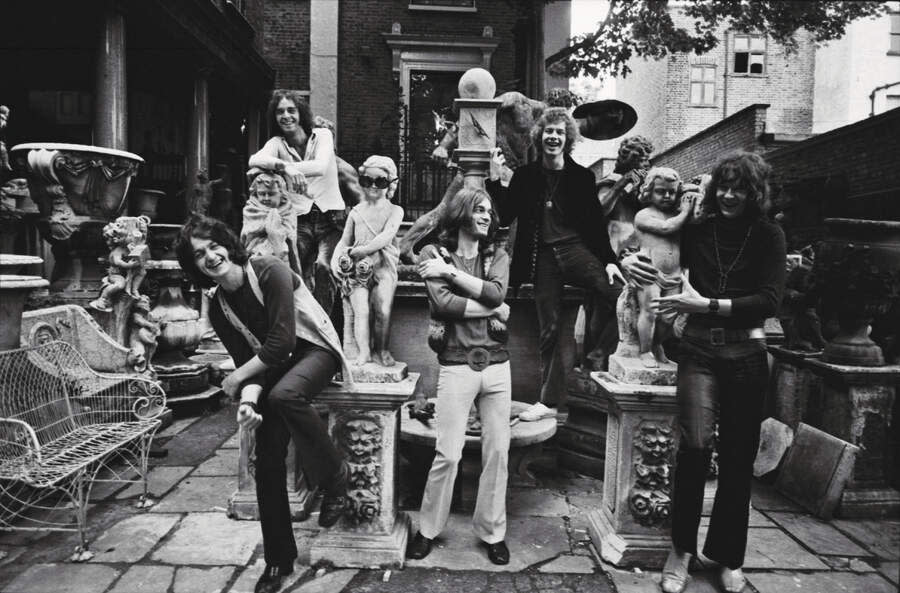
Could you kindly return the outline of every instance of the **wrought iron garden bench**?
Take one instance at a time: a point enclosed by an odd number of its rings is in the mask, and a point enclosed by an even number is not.
[[[161,423],[159,416],[165,409],[165,394],[158,384],[138,375],[95,373],[73,346],[65,342],[54,341],[40,346],[0,352],[0,530],[47,530],[78,531],[81,542],[71,560],[82,561],[91,558],[86,537],[86,512],[92,486],[95,482],[124,482],[143,483],[143,494],[137,506],[148,506],[146,477],[150,444]],[[97,474],[106,468],[101,480]],[[131,478],[135,470],[139,478]]]

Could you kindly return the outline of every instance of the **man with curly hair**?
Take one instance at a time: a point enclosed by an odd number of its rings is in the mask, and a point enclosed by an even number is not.
[[[561,300],[564,283],[576,285],[601,294],[619,278],[624,284],[606,233],[607,222],[597,198],[593,173],[571,160],[570,153],[578,134],[577,124],[565,107],[547,108],[532,129],[532,138],[540,153],[539,160],[516,169],[507,188],[500,181],[500,171],[505,162],[503,155],[496,151],[487,188],[497,200],[501,223],[508,226],[514,219],[518,221],[510,279],[512,286],[533,281],[539,328],[542,380],[540,401],[522,415],[527,420],[554,415],[565,381],[559,349]],[[614,303],[608,299],[601,304],[614,317]]]

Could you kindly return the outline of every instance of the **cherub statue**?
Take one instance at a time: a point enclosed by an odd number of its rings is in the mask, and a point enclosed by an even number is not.
[[[786,349],[803,351],[820,351],[825,347],[825,341],[821,332],[821,322],[816,309],[817,296],[813,284],[813,275],[814,251],[810,245],[798,251],[788,254],[786,262],[787,272],[784,294],[777,314],[784,333]]]
[[[0,184],[6,181],[12,171],[5,141],[5,130],[10,112],[9,108],[5,105],[0,105]]]
[[[355,357],[356,364],[361,365],[372,360],[384,366],[393,366],[395,362],[389,350],[389,338],[391,307],[397,283],[399,252],[396,242],[396,236],[403,218],[403,209],[389,202],[395,192],[398,179],[396,165],[388,156],[372,155],[359,167],[359,183],[364,193],[364,199],[350,210],[341,239],[335,249],[331,264],[334,275],[338,278],[344,300],[345,323],[344,348],[350,358]]]
[[[159,321],[151,312],[150,302],[147,296],[141,295],[133,305],[129,330],[129,345],[133,359],[133,367],[135,371],[148,374],[152,376],[154,373],[151,362],[157,347],[157,339],[161,331]]]
[[[296,273],[301,273],[296,243],[298,202],[293,199],[294,194],[287,191],[287,182],[280,174],[268,172],[260,172],[250,183],[248,200],[243,209],[243,224],[241,234],[241,241],[251,256],[270,255],[276,257],[289,264]]]
[[[114,297],[120,293],[124,292],[136,298],[140,298],[139,288],[146,274],[145,264],[149,259],[149,250],[147,239],[150,220],[147,216],[131,217],[123,216],[104,226],[102,233],[111,251],[108,258],[108,273],[102,280],[101,295],[88,305],[97,311],[111,312]]]
[[[634,230],[633,223],[635,215],[640,208],[639,199],[642,187],[650,165],[650,157],[654,149],[652,143],[643,136],[632,136],[621,140],[614,171],[598,182],[598,198],[608,219],[608,232],[612,249],[616,253]]]
[[[648,172],[640,193],[640,203],[647,206],[637,212],[634,219],[636,239],[639,243],[641,253],[645,254],[660,273],[656,283],[641,287],[637,291],[639,310],[637,321],[637,329],[640,346],[640,357],[645,367],[657,367],[659,363],[669,363],[661,344],[671,334],[674,317],[658,315],[651,307],[651,301],[657,297],[680,293],[681,289],[680,241],[681,229],[693,212],[693,195],[685,194],[679,198],[681,179],[675,170],[663,167],[654,167]]]

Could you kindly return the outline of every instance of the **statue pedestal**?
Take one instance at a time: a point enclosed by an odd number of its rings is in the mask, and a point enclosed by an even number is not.
[[[869,367],[832,364],[815,359],[805,359],[800,365],[821,382],[821,389],[810,393],[806,422],[813,426],[859,447],[852,476],[843,494],[838,512],[838,516],[875,518],[900,515],[900,492],[889,485],[896,466],[895,449],[890,445],[892,412],[896,395],[896,387],[900,382],[900,365]]]
[[[608,422],[606,436],[606,455],[603,496],[600,508],[589,513],[591,539],[603,559],[617,566],[639,566],[644,569],[657,569],[663,566],[671,545],[669,536],[672,478],[677,442],[677,407],[674,386],[626,384],[614,378],[607,371],[591,374],[599,387],[600,396],[607,399]]]
[[[637,357],[628,357],[614,354],[609,357],[609,373],[612,378],[624,383],[638,385],[672,386],[676,385],[677,377],[677,365],[671,362],[662,364],[656,367],[648,367]]]
[[[606,453],[607,410],[608,402],[607,398],[601,394],[598,384],[587,371],[577,368],[567,373],[567,400],[568,416],[564,425],[560,426],[557,434],[558,450],[558,459],[560,466],[596,478],[603,479]]]
[[[322,531],[311,543],[310,564],[324,563],[342,567],[362,567],[403,566],[410,525],[409,515],[397,512],[397,456],[399,417],[400,406],[412,396],[419,377],[418,373],[411,373],[404,381],[393,383],[356,383],[352,391],[346,391],[341,385],[333,385],[326,388],[316,400],[329,406],[329,432],[350,465],[349,510],[333,528]]]
[[[228,515],[235,520],[259,520],[259,511],[255,480],[255,433],[240,428],[240,438],[238,476],[238,489],[228,500]],[[300,468],[293,443],[290,444],[286,461],[290,515],[292,521],[303,521],[308,518],[315,503],[316,488],[310,486]],[[315,406],[321,415],[326,410],[321,406]]]
[[[771,346],[767,349],[774,359],[768,393],[767,414],[796,430],[800,422],[806,420],[808,403],[811,392],[820,390],[818,377],[802,364],[805,360],[819,357],[820,353],[793,350],[779,346]]]

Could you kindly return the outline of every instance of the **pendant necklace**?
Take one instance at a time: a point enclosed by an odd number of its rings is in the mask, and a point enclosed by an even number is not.
[[[746,234],[738,252],[728,269],[723,272],[723,268],[719,251],[719,244],[717,234],[717,224],[713,223],[714,246],[719,277],[718,286],[718,294],[723,295],[727,287],[728,277],[739,260],[746,246],[752,231],[753,225],[749,226]]]
[[[548,194],[547,198],[545,202],[545,208],[550,211],[553,207],[553,201],[555,197],[557,189],[561,181],[561,173],[555,175],[555,179],[548,175],[547,182]]]

